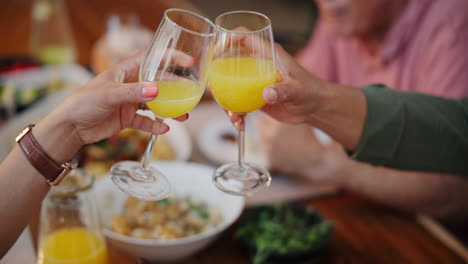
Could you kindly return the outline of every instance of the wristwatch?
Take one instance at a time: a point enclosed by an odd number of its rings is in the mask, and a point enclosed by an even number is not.
[[[16,140],[22,150],[25,154],[27,158],[34,168],[41,173],[49,184],[49,185],[54,186],[58,185],[72,169],[76,168],[77,164],[76,160],[74,160],[60,164],[51,158],[44,150],[36,140],[31,132],[31,131],[34,126],[35,125],[31,124],[27,126],[17,135]]]

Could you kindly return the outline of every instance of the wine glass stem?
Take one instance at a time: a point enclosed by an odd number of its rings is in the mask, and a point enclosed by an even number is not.
[[[245,147],[245,115],[241,115],[240,118],[241,118],[235,125],[238,131],[238,165],[242,170],[243,168],[244,161]]]
[[[243,130],[239,130],[238,133],[238,164],[240,168],[243,168],[244,158],[244,138],[245,131]]]
[[[151,160],[152,155],[154,148],[158,135],[156,134],[152,134],[149,142],[148,143],[142,158],[141,162],[141,166],[143,169],[147,169]],[[157,118],[156,119],[160,124],[158,125],[162,125],[163,121]]]
[[[153,151],[157,138],[157,134],[152,134],[149,142],[148,143],[141,161],[141,166],[143,169],[147,169],[151,160],[151,158]]]

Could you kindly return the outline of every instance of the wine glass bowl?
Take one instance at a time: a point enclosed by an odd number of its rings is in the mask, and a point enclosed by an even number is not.
[[[211,92],[216,101],[229,112],[239,115],[239,120],[233,124],[239,132],[238,143],[239,153],[237,162],[223,165],[216,170],[213,176],[213,182],[220,189],[227,193],[244,196],[253,194],[268,187],[271,181],[271,177],[267,170],[252,163],[244,163],[244,141],[245,119],[247,113],[260,109],[266,104],[263,98],[263,89],[276,82],[276,70],[272,30],[269,18],[262,14],[250,11],[234,11],[223,14],[216,19],[217,32],[214,41],[214,48],[212,60],[209,66],[209,83]]]
[[[215,25],[204,17],[186,10],[176,9],[167,9],[153,39],[152,43],[143,60],[140,67],[139,77],[140,81],[155,83],[158,87],[158,94],[155,99],[146,103],[146,107],[152,111],[158,121],[163,122],[163,118],[172,118],[180,116],[188,112],[198,104],[204,92],[207,81],[206,65],[211,59],[212,41],[215,31]],[[121,190],[130,195],[141,199],[152,200],[162,200],[170,194],[170,184],[162,173],[149,164],[157,136],[153,134],[146,149],[141,162],[131,161],[123,161],[116,164],[111,168],[112,180]]]

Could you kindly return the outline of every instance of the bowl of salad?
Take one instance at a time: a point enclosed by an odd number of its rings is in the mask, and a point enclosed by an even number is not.
[[[295,203],[289,204],[280,204],[256,207],[249,210],[241,222],[236,232],[236,236],[251,255],[254,264],[269,263],[301,263],[313,260],[319,257],[328,246],[332,238],[333,232],[333,223],[324,219],[314,208]]]

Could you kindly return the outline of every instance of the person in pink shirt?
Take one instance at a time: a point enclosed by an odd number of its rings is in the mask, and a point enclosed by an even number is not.
[[[297,59],[304,68],[319,77],[329,81],[357,87],[375,83],[381,83],[400,91],[419,92],[446,97],[457,98],[468,95],[468,1],[464,0],[317,0],[320,17],[312,37],[302,51],[297,55]],[[272,170],[302,176],[319,183],[333,183],[391,206],[417,213],[423,213],[451,221],[465,221],[468,217],[468,187],[468,180],[458,176],[414,171],[404,171],[368,165],[349,158],[339,145],[322,140],[323,135],[311,132],[311,127],[286,125],[266,118],[262,122],[262,133]]]
[[[297,56],[299,63],[309,71],[324,79],[346,85],[361,86],[371,83],[381,83],[401,91],[412,91],[447,97],[457,98],[468,95],[468,15],[468,1],[464,0],[316,0],[319,7],[321,18],[312,37],[306,46]]]

